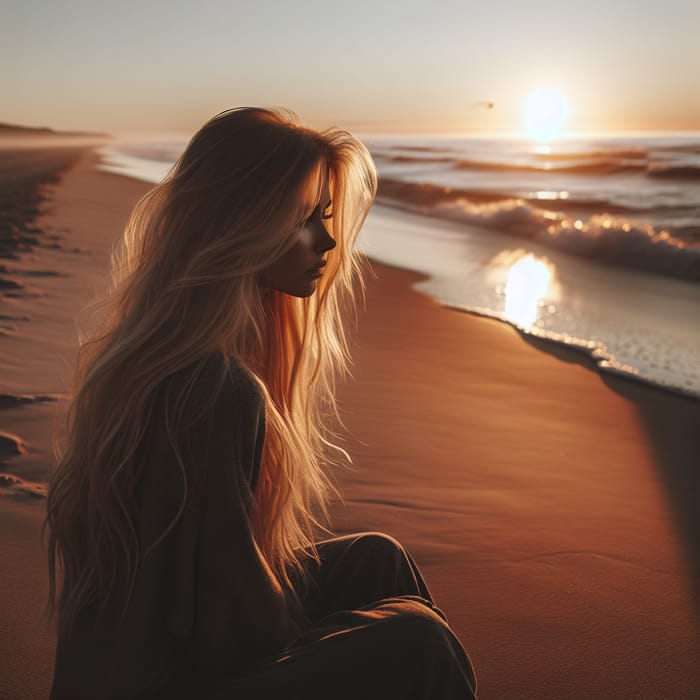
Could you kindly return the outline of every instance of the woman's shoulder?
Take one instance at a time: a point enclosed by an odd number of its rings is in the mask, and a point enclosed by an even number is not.
[[[238,397],[238,399],[247,398],[262,401],[263,395],[258,381],[242,361],[234,356],[224,354],[220,352],[211,352],[201,360],[201,374],[202,390],[207,391],[218,389],[226,396]]]
[[[186,423],[192,425],[204,420],[208,421],[211,413],[227,415],[258,414],[264,412],[264,396],[258,381],[247,367],[237,358],[218,352],[211,352],[193,361],[170,377],[165,386],[164,403],[173,406],[187,407],[184,411]]]

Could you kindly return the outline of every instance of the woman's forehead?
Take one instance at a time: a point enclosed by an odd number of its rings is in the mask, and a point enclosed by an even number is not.
[[[330,190],[328,172],[328,168],[322,164],[317,169],[308,180],[303,195],[305,203],[309,210],[315,209],[320,203],[322,207],[326,207],[330,200]]]

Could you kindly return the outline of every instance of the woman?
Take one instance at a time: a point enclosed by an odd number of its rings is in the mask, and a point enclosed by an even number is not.
[[[339,423],[334,400],[334,377],[346,371],[349,359],[345,327],[354,310],[354,290],[361,286],[361,258],[353,246],[376,192],[376,172],[367,150],[343,130],[332,129],[319,133],[299,126],[292,113],[246,108],[224,111],[202,127],[164,181],[137,203],[112,262],[113,287],[102,303],[100,321],[79,349],[66,444],[50,482],[45,527],[49,526],[49,617],[59,616],[52,698],[341,698],[475,698],[475,681],[469,660],[434,602],[414,562],[397,541],[377,532],[317,541],[328,520],[327,502],[334,489],[327,470],[348,456],[335,442]],[[56,562],[64,572],[60,597],[56,590]]]

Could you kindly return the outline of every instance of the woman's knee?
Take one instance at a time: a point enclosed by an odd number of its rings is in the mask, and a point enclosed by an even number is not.
[[[364,550],[382,558],[389,557],[403,559],[406,557],[406,551],[399,541],[384,532],[373,531],[359,533],[353,537],[352,548]]]
[[[476,694],[476,678],[471,661],[461,644],[450,628],[441,611],[430,602],[417,596],[403,596],[379,601],[372,609],[375,613],[384,617],[383,630],[384,644],[395,653],[400,654],[406,663],[418,670],[426,666],[435,670],[440,669],[439,676],[464,679],[472,692]]]
[[[387,534],[380,532],[367,532],[356,535],[350,547],[350,559],[365,570],[374,572],[375,580],[378,586],[375,599],[399,595],[417,595],[432,600],[431,594],[415,562],[399,541]]]
[[[326,655],[331,659],[319,665],[331,671],[335,660],[353,658],[355,665],[367,669],[374,668],[375,689],[378,693],[386,684],[386,696],[390,697],[399,682],[416,690],[418,686],[425,686],[420,697],[434,697],[432,690],[446,686],[459,689],[454,693],[439,693],[438,697],[474,697],[471,693],[476,688],[473,668],[463,648],[434,604],[419,596],[403,595],[382,599],[358,609],[340,611],[326,618],[319,626],[297,640],[288,650],[291,655]]]
[[[409,642],[416,639],[423,640],[434,639],[443,640],[452,633],[442,612],[431,602],[418,596],[408,595],[383,599],[362,609],[382,621],[386,634],[405,639]]]

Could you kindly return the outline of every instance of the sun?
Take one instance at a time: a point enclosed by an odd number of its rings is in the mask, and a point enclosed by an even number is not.
[[[559,89],[551,87],[544,87],[532,91],[525,100],[523,111],[523,130],[528,137],[538,141],[550,141],[557,137],[570,117],[570,109],[566,97]]]

